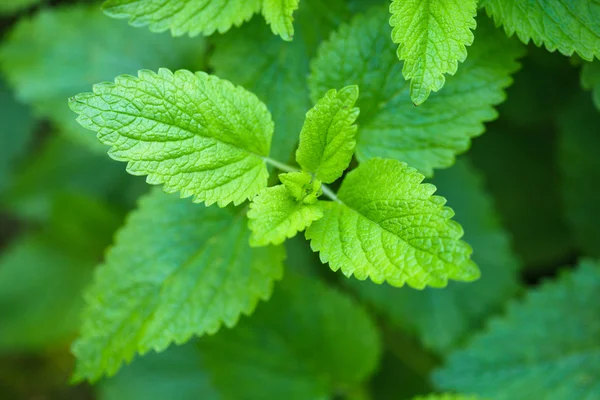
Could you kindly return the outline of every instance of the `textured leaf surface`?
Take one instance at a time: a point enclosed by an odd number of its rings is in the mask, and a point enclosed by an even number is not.
[[[273,35],[263,22],[256,19],[240,28],[232,31],[221,37],[215,37],[216,45],[210,61],[216,75],[229,80],[253,92],[267,105],[273,116],[275,123],[275,130],[271,153],[272,157],[285,162],[292,159],[298,140],[298,134],[302,127],[306,112],[311,106],[306,79],[309,72],[309,60],[316,51],[317,44],[328,36],[330,31],[348,16],[346,0],[302,0],[301,6],[295,14],[296,33],[293,42],[288,43]]]
[[[358,128],[354,124],[359,114],[359,109],[354,107],[359,95],[359,90],[357,86],[348,86],[338,91],[334,89],[327,92],[306,115],[306,119],[300,135],[299,146],[296,155],[297,162],[304,169],[314,174],[319,179],[325,183],[330,183],[338,179],[349,165],[353,155],[356,143],[355,136]]]
[[[312,97],[318,100],[328,89],[353,84],[359,85],[361,96],[356,105],[362,110],[357,123],[360,127],[357,137],[357,159],[363,161],[374,157],[393,158],[403,161],[427,175],[431,175],[434,168],[444,168],[453,165],[455,155],[468,149],[472,137],[479,135],[484,131],[483,122],[496,118],[497,114],[492,106],[503,101],[505,97],[503,89],[512,82],[510,75],[520,67],[516,60],[522,53],[523,47],[517,42],[507,39],[505,35],[492,27],[484,20],[479,23],[476,39],[469,51],[469,57],[454,76],[448,77],[444,90],[431,95],[427,102],[417,108],[410,102],[409,85],[402,76],[402,66],[394,54],[394,44],[389,40],[391,28],[385,22],[387,18],[386,10],[377,8],[363,16],[358,16],[348,25],[344,25],[321,46],[318,56],[313,63],[310,81]]]
[[[21,18],[13,30],[9,32],[0,47],[0,69],[16,92],[19,100],[32,105],[40,116],[50,119],[65,135],[99,152],[104,152],[104,148],[94,136],[77,124],[67,104],[67,99],[77,93],[88,90],[95,83],[111,80],[118,75],[127,73],[134,74],[140,69],[157,69],[162,66],[174,69],[186,68],[197,70],[201,68],[206,46],[204,40],[183,38],[176,40],[166,35],[157,35],[145,30],[135,29],[104,16],[97,5],[74,5],[47,8],[31,17]]]
[[[538,47],[543,45],[550,51],[558,50],[562,54],[569,56],[576,52],[584,59],[590,61],[595,57],[600,57],[600,3],[596,0],[481,0],[480,6],[484,6],[488,14],[492,16],[498,25],[503,25],[506,32],[510,35],[516,34],[525,44],[532,40]]]
[[[250,243],[255,246],[264,246],[270,244],[282,244],[287,238],[291,238],[308,227],[314,221],[322,218],[323,212],[319,203],[313,204],[305,204],[296,200],[283,184],[265,189],[257,196],[253,200],[248,211],[249,227],[252,232]]]
[[[349,298],[317,281],[290,274],[276,288],[271,301],[260,306],[251,318],[243,319],[234,329],[221,332],[217,335],[202,338],[199,342],[208,369],[213,376],[213,381],[226,399],[281,399],[298,400],[331,398],[335,393],[341,394],[359,384],[371,374],[376,367],[381,349],[376,327],[362,307]]]
[[[182,346],[171,346],[165,351],[161,353],[151,353],[137,359],[130,365],[124,367],[116,376],[101,382],[97,387],[98,400],[140,400],[157,399],[190,400],[196,399],[209,400],[216,400],[220,398],[210,381],[201,359],[201,355],[195,343],[190,343]]]
[[[34,121],[28,108],[16,102],[11,91],[0,80],[0,121],[2,121],[2,129],[0,129],[0,142],[3,144],[0,147],[0,196],[2,195],[12,177],[12,173],[16,172],[15,164],[21,157],[30,143],[33,133]]]
[[[130,24],[136,27],[148,26],[152,32],[163,32],[169,29],[174,36],[181,36],[187,34],[191,36],[204,35],[210,35],[216,32],[223,33],[227,31],[233,26],[238,26],[247,21],[261,8],[262,0],[148,0],[144,1],[134,0],[108,0],[102,5],[105,13],[114,18],[127,18]]]
[[[449,199],[457,219],[465,230],[465,240],[473,246],[473,259],[481,269],[482,275],[478,281],[470,283],[453,283],[442,290],[427,288],[422,291],[401,290],[387,285],[378,285],[368,282],[348,281],[361,297],[368,301],[397,327],[413,332],[426,347],[438,353],[444,353],[453,348],[463,340],[468,333],[479,327],[485,318],[499,308],[518,289],[517,274],[519,263],[510,247],[507,234],[501,227],[490,199],[483,189],[483,184],[471,165],[463,160],[451,168],[437,173],[433,182],[437,187],[439,192]]]
[[[294,35],[293,16],[294,11],[298,8],[299,0],[263,0],[262,8],[262,12],[267,22],[271,27],[274,34],[279,35],[286,41],[291,41]]]
[[[472,32],[476,27],[475,19],[477,7],[477,0],[394,0],[390,7],[391,16],[390,23],[393,28],[392,35],[393,42],[399,44],[397,55],[404,63],[402,73],[407,80],[411,80],[410,87],[410,95],[413,102],[417,105],[422,104],[428,97],[431,91],[437,91],[441,89],[445,82],[444,74],[455,75],[459,62],[463,62],[467,57],[467,46],[471,45],[474,37]]]
[[[582,69],[582,73],[581,77],[582,85],[585,89],[591,90],[593,94],[593,99],[596,106],[600,111],[600,61],[596,61],[591,63],[584,63]]]
[[[385,281],[394,286],[401,286],[405,283],[415,288],[421,289],[428,285],[436,287],[446,286],[448,279],[471,281],[479,277],[477,266],[470,260],[471,248],[461,239],[463,231],[460,225],[450,219],[455,215],[452,210],[444,206],[446,199],[433,195],[436,189],[432,184],[420,184],[424,177],[405,164],[394,160],[373,159],[362,164],[347,175],[338,193],[339,202],[324,202],[324,217],[311,225],[306,234],[314,251],[319,251],[322,262],[328,262],[334,271],[341,269],[346,276],[353,275],[360,280],[368,278],[379,284]]]
[[[600,287],[600,263],[587,260],[582,262],[576,271],[565,273],[558,280],[544,284],[541,288],[533,289],[522,302],[511,304],[505,317],[493,320],[486,332],[476,337],[466,349],[458,351],[451,356],[446,366],[435,375],[434,379],[441,388],[477,394],[485,398],[518,400],[533,399],[561,400],[574,399],[595,399],[600,397],[600,389],[597,378],[600,374],[600,318],[600,303],[596,300]]]
[[[561,170],[562,180],[561,190],[564,203],[566,207],[566,216],[571,228],[572,235],[583,254],[600,257],[600,190],[596,183],[600,181],[600,137],[599,133],[600,121],[600,113],[595,109],[586,95],[573,99],[559,120],[560,133],[559,138],[559,165]]]
[[[313,204],[318,201],[318,197],[322,195],[322,183],[320,180],[316,179],[307,172],[303,171],[294,172],[279,174],[279,179],[293,198],[297,201],[306,204]]]
[[[252,249],[248,246],[249,234],[244,217],[231,215],[228,211],[215,207],[207,208],[155,190],[141,201],[139,209],[131,215],[127,224],[116,236],[116,244],[107,254],[105,264],[100,267],[93,283],[86,296],[87,306],[80,338],[74,344],[73,350],[78,360],[75,376],[79,379],[95,380],[103,375],[114,375],[124,361],[129,362],[137,352],[143,354],[151,350],[162,351],[173,342],[181,345],[193,336],[215,333],[223,324],[230,327],[236,324],[241,314],[251,314],[259,300],[270,297],[273,281],[281,277],[282,271],[283,249],[273,247]]]
[[[118,76],[114,82],[94,85],[94,93],[82,93],[71,99],[69,103],[72,109],[79,114],[77,121],[85,128],[96,131],[101,142],[110,146],[109,155],[116,160],[128,162],[127,171],[134,175],[148,175],[147,182],[153,184],[163,184],[168,193],[180,191],[182,197],[193,196],[194,202],[216,203],[223,207],[231,202],[238,204],[255,195],[267,185],[268,172],[263,158],[269,155],[270,143],[273,131],[273,123],[266,107],[251,93],[226,81],[202,72],[194,74],[185,70],[173,72],[161,68],[157,74],[146,70],[140,71],[137,78],[132,76]]]

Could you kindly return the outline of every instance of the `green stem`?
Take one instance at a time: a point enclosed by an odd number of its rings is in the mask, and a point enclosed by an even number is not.
[[[289,172],[301,172],[296,168],[268,157],[262,157],[265,163],[269,164],[278,169],[282,171]],[[326,185],[322,183],[321,189],[322,187],[323,194],[331,200],[336,202],[341,203],[335,192]]]

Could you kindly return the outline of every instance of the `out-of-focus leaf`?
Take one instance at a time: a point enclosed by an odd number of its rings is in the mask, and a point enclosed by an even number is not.
[[[380,352],[379,336],[375,326],[365,311],[349,298],[311,278],[290,275],[276,287],[271,301],[261,305],[251,318],[243,319],[234,329],[222,331],[218,334],[200,339],[199,344],[216,387],[220,390],[226,399],[284,399],[289,400],[326,399],[337,393],[345,393],[356,388],[372,373],[377,364]]]
[[[0,3],[0,15],[7,15],[15,13],[23,10],[36,4],[41,2],[43,0],[2,0]]]
[[[600,61],[596,60],[589,63],[584,63],[582,68],[581,77],[582,86],[586,89],[591,90],[593,94],[593,99],[596,106],[600,111]]]
[[[0,68],[22,102],[31,103],[40,115],[49,119],[73,139],[104,153],[104,147],[100,145],[94,135],[79,126],[67,105],[67,98],[88,89],[95,83],[108,80],[125,73],[136,73],[140,68],[155,69],[159,67],[201,69],[206,43],[201,39],[180,38],[176,40],[167,34],[157,35],[142,29],[137,29],[106,17],[97,5],[81,5],[45,9],[33,16],[21,19],[0,46]]]
[[[34,125],[34,121],[27,107],[17,103],[13,97],[13,93],[0,80],[0,121],[1,125],[0,130],[0,196],[6,188],[14,172],[16,172],[16,163],[25,151],[32,137]]]
[[[559,160],[562,176],[562,194],[566,209],[566,215],[578,246],[583,253],[590,256],[600,256],[600,186],[600,122],[600,113],[593,106],[588,95],[582,95],[573,99],[559,120],[560,133],[559,140]]]
[[[197,345],[193,342],[182,346],[173,345],[164,352],[160,353],[150,353],[142,357],[137,358],[133,363],[125,367],[115,376],[100,382],[98,386],[98,400],[143,400],[158,399],[181,400],[216,400],[221,398],[210,382],[202,362],[200,352]]]

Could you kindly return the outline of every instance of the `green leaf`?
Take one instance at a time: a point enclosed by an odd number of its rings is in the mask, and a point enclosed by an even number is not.
[[[202,72],[192,73],[183,69],[173,73],[166,69],[159,69],[158,74],[147,70],[140,70],[137,77],[124,75],[116,78],[114,83],[94,84],[94,93],[82,93],[70,99],[69,104],[78,115],[77,121],[85,128],[96,131],[101,142],[112,147],[108,154],[116,160],[128,162],[127,171],[134,175],[148,175],[147,181],[151,184],[163,184],[167,193],[180,191],[182,197],[192,196],[195,202],[216,203],[222,207],[232,202],[237,205],[254,196],[267,185],[268,173],[264,160],[269,154],[273,125],[270,114],[263,103],[251,93],[226,81]]]
[[[600,181],[600,137],[598,130],[600,126],[600,115],[589,99],[589,95],[575,97],[571,100],[559,119],[559,165],[562,177],[561,191],[564,204],[566,208],[566,216],[571,228],[571,233],[583,254],[600,257],[600,227],[597,216],[600,216],[600,190],[595,183]]]
[[[223,33],[227,31],[233,26],[239,26],[261,10],[262,0],[197,0],[193,1],[183,0],[150,0],[141,2],[137,0],[107,0],[102,7],[105,13],[113,18],[128,19],[130,25],[137,27],[149,26],[151,32],[162,32],[170,30],[173,36],[181,36],[187,34],[191,37],[201,35],[209,36],[216,32]]]
[[[306,115],[306,119],[300,135],[299,146],[296,155],[297,162],[304,169],[314,174],[320,180],[329,184],[339,178],[348,167],[353,156],[356,143],[354,139],[358,128],[354,124],[359,114],[359,108],[353,108],[358,98],[359,90],[357,86],[348,86],[338,91],[332,89],[327,92]]]
[[[474,37],[472,32],[476,27],[477,0],[432,0],[428,1],[414,0],[394,0],[390,6],[390,23],[393,28],[392,35],[393,42],[399,44],[397,55],[399,59],[404,61],[402,73],[407,80],[411,80],[410,87],[410,96],[415,105],[420,105],[428,98],[431,91],[435,92],[441,89],[445,82],[444,74],[454,75],[458,68],[458,63],[466,60],[467,54],[466,46],[470,46],[473,42]]]
[[[15,164],[18,162],[25,152],[32,139],[35,122],[30,113],[28,108],[16,102],[11,92],[5,87],[4,83],[0,80],[0,121],[2,121],[3,126],[0,132],[0,142],[3,144],[0,147],[0,195],[1,197],[12,179],[13,172],[16,172]]]
[[[291,172],[278,175],[280,180],[286,188],[290,195],[297,201],[306,204],[314,204],[318,201],[318,197],[322,196],[322,183],[319,179],[314,179],[308,172]]]
[[[37,114],[48,119],[70,138],[100,153],[105,149],[94,136],[77,124],[67,104],[67,98],[76,93],[88,90],[92,84],[110,80],[118,75],[127,73],[132,74],[143,68],[154,70],[164,66],[173,69],[188,68],[194,70],[201,68],[206,45],[203,39],[181,39],[175,40],[167,35],[156,35],[144,30],[135,29],[106,17],[96,5],[73,4],[68,6],[47,8],[31,17],[22,18],[7,35],[0,46],[0,70],[15,90],[20,101],[32,105]]]
[[[139,209],[130,215],[127,225],[116,235],[116,245],[107,252],[105,264],[100,267],[93,284],[86,294],[87,306],[80,338],[74,343],[73,350],[78,360],[75,375],[75,380],[88,379],[93,381],[104,375],[114,375],[124,361],[130,362],[136,353],[144,354],[151,350],[162,351],[173,342],[181,345],[195,335],[213,334],[224,324],[228,327],[235,325],[241,314],[251,314],[258,301],[268,299],[274,281],[282,276],[283,249],[274,247],[251,249],[248,245],[249,235],[245,218],[216,207],[206,208],[156,190],[140,201]]]
[[[51,136],[41,148],[24,159],[6,193],[3,206],[19,217],[45,223],[50,219],[55,200],[63,195],[78,194],[110,203],[124,210],[132,208],[137,198],[148,186],[141,179],[129,175],[122,170],[121,166],[104,156],[95,153],[60,136]]]
[[[581,78],[582,86],[586,89],[592,91],[593,95],[593,99],[596,106],[600,111],[600,61],[596,61],[591,63],[584,63],[582,69]]]
[[[475,396],[468,395],[452,394],[447,393],[445,394],[432,394],[425,396],[418,396],[412,399],[414,400],[478,400],[479,398]]]
[[[252,317],[243,319],[235,328],[198,341],[207,366],[213,377],[213,381],[225,399],[284,399],[288,400],[327,399],[336,394],[342,395],[366,379],[376,369],[381,349],[376,326],[362,307],[343,294],[314,280],[293,275],[287,277],[276,287],[272,300],[260,306]]]
[[[298,9],[299,1],[301,0],[263,0],[262,8],[262,12],[267,22],[271,27],[274,34],[279,35],[286,41],[291,41],[294,35],[293,16],[294,11]]]
[[[421,289],[428,285],[435,287],[444,287],[449,279],[471,281],[479,277],[478,267],[470,260],[472,249],[464,242],[459,240],[463,234],[462,226],[451,220],[455,212],[444,206],[446,199],[433,195],[436,189],[432,184],[421,184],[424,177],[405,164],[394,160],[373,159],[362,164],[347,175],[338,193],[339,202],[324,202],[324,217],[311,225],[306,234],[314,251],[319,251],[322,262],[329,262],[331,269],[335,271],[341,269],[345,276],[353,275],[360,280],[368,278],[377,283],[385,281],[394,286],[401,286],[405,283],[415,288]]]
[[[467,161],[460,161],[451,168],[437,173],[433,182],[441,193],[450,200],[457,219],[465,230],[465,240],[473,246],[473,259],[481,269],[482,275],[478,281],[471,283],[453,283],[443,290],[427,288],[422,291],[399,290],[387,285],[376,285],[370,282],[347,281],[361,297],[370,303],[382,314],[388,317],[392,324],[415,334],[427,348],[439,353],[444,353],[460,344],[469,333],[480,327],[483,321],[492,313],[496,312],[519,288],[517,273],[519,268],[519,261],[511,249],[508,236],[498,221],[491,199],[484,190],[483,182],[472,166]]]
[[[7,15],[11,14],[16,13],[34,5],[41,2],[41,0],[5,0],[0,3],[0,15]]]
[[[356,105],[362,110],[358,120],[357,147],[356,157],[361,162],[374,157],[393,158],[406,162],[426,175],[431,175],[434,168],[446,168],[453,164],[455,155],[469,149],[471,137],[480,135],[484,130],[483,122],[496,118],[497,114],[492,106],[502,102],[506,96],[502,90],[512,82],[510,75],[520,67],[516,60],[523,52],[523,47],[518,42],[507,39],[503,33],[488,25],[485,20],[479,22],[476,39],[469,51],[469,57],[454,76],[448,77],[443,91],[431,94],[427,102],[417,108],[410,103],[409,85],[402,76],[402,65],[394,54],[394,45],[389,39],[392,30],[386,22],[387,14],[383,8],[376,8],[364,16],[358,16],[348,25],[344,25],[321,46],[317,58],[313,61],[310,82],[312,97],[316,100],[331,88],[354,84],[360,86],[361,96]]]
[[[434,375],[434,379],[439,386],[445,389],[477,394],[485,398],[502,399],[543,399],[547,400],[578,399],[595,399],[600,397],[600,389],[597,378],[600,374],[600,318],[600,303],[597,298],[600,287],[600,265],[597,261],[583,260],[575,271],[565,272],[555,281],[546,283],[539,288],[532,289],[523,301],[511,304],[505,317],[492,320],[485,332],[475,337],[466,349],[458,351],[451,356],[446,366]]]
[[[0,352],[39,349],[59,341],[66,341],[77,329],[82,306],[81,291],[90,280],[95,261],[89,257],[83,259],[49,243],[52,236],[37,235],[22,238],[5,250],[0,259],[0,330]]]
[[[551,1],[509,0],[481,0],[480,5],[484,7],[489,15],[493,17],[497,25],[503,25],[507,35],[513,35],[515,31],[520,40],[527,44],[531,39],[538,47],[543,45],[551,52],[556,50],[565,55],[570,56],[575,52],[589,62],[595,57],[600,57],[600,4],[595,0],[555,0]]]
[[[253,92],[267,105],[273,116],[275,123],[275,130],[271,153],[272,157],[285,162],[291,160],[298,141],[298,136],[305,118],[306,110],[311,107],[306,78],[309,73],[309,61],[315,52],[317,44],[326,38],[334,27],[348,17],[346,0],[302,0],[302,5],[295,14],[296,33],[293,42],[288,43],[273,35],[263,22],[256,19],[240,28],[214,38],[216,42],[210,63],[216,75],[229,80]]]
[[[252,232],[250,243],[254,246],[264,246],[270,244],[282,244],[287,238],[291,238],[308,227],[312,222],[323,217],[323,212],[319,203],[313,204],[305,204],[296,200],[283,184],[265,189],[257,196],[253,200],[248,211],[249,227]]]
[[[98,400],[137,400],[160,399],[185,400],[199,399],[206,400],[216,400],[220,398],[210,381],[201,359],[201,355],[195,343],[190,343],[182,346],[172,346],[162,353],[151,353],[137,359],[130,365],[124,367],[116,376],[101,382],[97,385]]]

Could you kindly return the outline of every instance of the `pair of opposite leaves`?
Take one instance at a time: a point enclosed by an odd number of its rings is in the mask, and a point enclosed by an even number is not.
[[[297,171],[269,158],[270,145],[274,127],[269,110],[255,95],[226,81],[202,72],[160,70],[156,73],[143,69],[137,76],[118,76],[114,83],[95,84],[93,93],[84,93],[71,98],[70,104],[82,126],[97,132],[101,142],[110,146],[109,155],[116,160],[128,162],[127,171],[135,175],[146,175],[150,184],[162,184],[166,192],[180,192],[182,197],[193,197],[194,202],[216,203],[222,207],[252,199],[248,215],[254,245],[277,244],[305,229],[312,248],[335,272],[340,268],[345,275],[400,286],[406,283],[415,288],[446,286],[448,279],[470,281],[480,276],[477,267],[470,259],[472,249],[460,239],[464,233],[461,226],[452,220],[454,212],[445,205],[446,199],[434,195],[435,186],[421,183],[423,176],[402,162],[384,159],[370,159],[346,175],[337,195],[321,184],[334,182],[350,165],[355,146],[358,88],[353,86],[327,92],[307,114],[295,158],[302,169]],[[268,163],[290,171],[279,176],[283,185],[267,188]],[[332,201],[318,200],[324,190]]]

